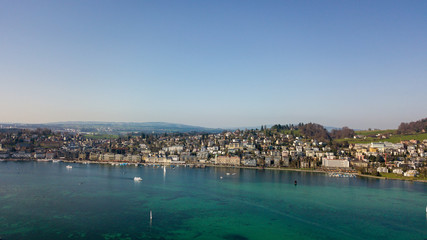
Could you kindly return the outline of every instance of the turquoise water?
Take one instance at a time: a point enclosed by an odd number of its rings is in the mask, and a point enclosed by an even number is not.
[[[103,239],[107,240],[124,239],[327,239],[427,239],[427,220],[426,216],[427,194],[427,184],[394,180],[384,180],[361,178],[331,178],[324,174],[298,172],[225,168],[194,169],[181,167],[167,169],[148,167],[71,164],[74,168],[66,169],[66,163],[34,162],[0,162],[0,236],[4,239]],[[143,177],[143,182],[133,182],[135,176]],[[151,210],[154,219],[148,218]],[[298,180],[298,185],[294,186],[294,180]]]

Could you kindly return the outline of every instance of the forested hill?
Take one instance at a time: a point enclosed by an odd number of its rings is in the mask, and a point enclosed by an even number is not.
[[[398,129],[398,133],[404,134],[413,133],[427,132],[427,118],[425,118],[414,122],[406,123],[402,122],[399,126]]]

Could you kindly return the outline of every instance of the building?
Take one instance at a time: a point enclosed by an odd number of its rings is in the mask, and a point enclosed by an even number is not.
[[[171,159],[169,158],[164,157],[160,156],[152,156],[145,159],[147,160],[144,160],[148,163],[152,163],[165,164],[169,164],[171,163]]]
[[[322,166],[328,168],[349,168],[349,161],[344,159],[337,159],[323,158],[322,161]]]
[[[274,162],[272,158],[272,157],[267,156],[267,157],[264,158],[264,166],[269,167],[274,164]]]
[[[208,159],[209,153],[207,152],[198,152],[197,155],[197,159],[200,161],[206,161]]]
[[[98,153],[90,152],[89,156],[89,160],[94,161],[98,161],[100,157],[100,154]]]
[[[42,159],[46,158],[46,154],[41,152],[38,152],[34,153],[34,158],[38,159]]]
[[[385,146],[385,144],[381,142],[372,142],[370,145],[370,150],[371,152],[375,152],[377,150],[381,152],[384,152]]]
[[[240,158],[237,156],[232,157],[226,156],[218,156],[216,157],[215,158],[215,164],[220,165],[226,165],[239,166],[240,164]]]
[[[282,157],[282,164],[280,164],[284,167],[289,167],[289,162],[290,164],[289,157]]]
[[[182,145],[176,145],[172,146],[163,148],[164,151],[168,151],[172,153],[179,153],[183,151],[184,150],[184,146]]]
[[[142,158],[140,155],[131,155],[129,154],[125,156],[124,159],[125,161],[130,162],[134,162],[138,163],[141,162]]]
[[[252,158],[246,158],[248,159],[244,159],[243,164],[243,165],[251,167],[255,167],[257,166],[257,162],[256,159]]]
[[[114,160],[117,161],[123,161],[124,157],[123,154],[115,154],[114,156]]]
[[[46,153],[46,159],[54,159],[56,157],[56,153],[54,152],[49,151],[47,152]]]
[[[352,166],[356,168],[356,167],[361,168],[366,168],[368,167],[368,163],[367,161],[359,160],[353,160],[355,161],[351,161]]]
[[[403,176],[408,177],[416,177],[419,173],[418,171],[414,170],[409,170],[403,174],[405,175]]]
[[[106,161],[114,161],[115,159],[115,155],[111,153],[106,153],[104,154],[103,154],[100,156],[101,160]]]
[[[228,145],[228,149],[231,150],[240,150],[238,149],[242,150],[243,148],[243,146],[241,142],[239,142],[241,141],[237,139],[233,139],[233,141]]]
[[[78,160],[86,160],[87,158],[87,154],[84,152],[80,152],[78,155]]]
[[[192,155],[188,154],[182,154],[180,157],[180,161],[182,161],[188,163],[196,163],[197,161],[197,156]]]
[[[23,151],[19,151],[21,152],[16,152],[12,154],[12,158],[17,159],[22,159],[20,158],[24,159],[24,158],[26,159],[31,158],[31,153],[27,153]]]

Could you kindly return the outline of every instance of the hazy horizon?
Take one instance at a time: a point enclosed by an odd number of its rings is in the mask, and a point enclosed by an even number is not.
[[[0,123],[43,123],[69,121],[140,122],[166,122],[214,128],[224,128],[310,122],[336,127],[348,126],[355,129],[396,129],[401,122],[415,121],[426,117],[427,61],[427,32],[423,31],[427,25],[427,1],[270,1],[266,2],[252,1],[88,1],[3,1],[0,10],[0,84],[3,90],[0,95]]]
[[[399,127],[389,128],[368,128],[362,129],[358,128],[354,128],[348,125],[340,126],[325,125],[320,123],[314,122],[307,122],[285,123],[266,123],[258,125],[246,126],[241,125],[239,126],[226,126],[220,127],[216,126],[212,126],[194,125],[185,123],[169,122],[160,121],[156,122],[140,122],[118,121],[112,121],[114,122],[106,121],[59,121],[57,122],[41,122],[37,123],[29,122],[0,122],[0,125],[5,124],[9,125],[18,124],[29,125],[33,124],[38,125],[36,124],[46,125],[53,124],[51,125],[58,124],[65,124],[84,123],[95,124],[110,123],[114,124],[115,123],[119,124],[123,123],[132,124],[147,124],[151,123],[170,124],[184,125],[188,126],[205,128],[218,129],[242,129],[240,130],[249,129],[259,129],[263,126],[271,127],[271,126],[279,124],[282,125],[288,125],[290,124],[297,125],[300,123],[315,123],[320,124],[327,129],[332,129],[337,128],[348,127],[355,130],[364,130],[373,129],[371,130],[379,129],[381,130],[396,129]]]

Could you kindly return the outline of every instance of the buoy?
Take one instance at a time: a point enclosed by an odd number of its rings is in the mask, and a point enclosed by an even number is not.
[[[297,184],[297,180],[296,179],[294,183],[296,187]]]
[[[150,220],[152,220],[152,211],[150,211]]]

